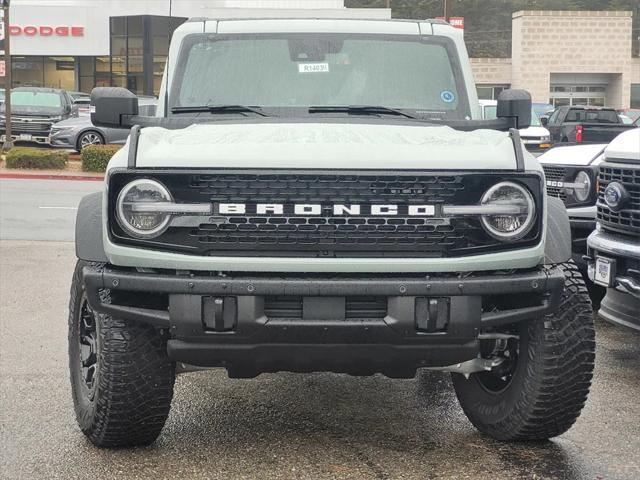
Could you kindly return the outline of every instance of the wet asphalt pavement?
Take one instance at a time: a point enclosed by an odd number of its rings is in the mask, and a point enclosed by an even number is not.
[[[66,353],[67,300],[74,259],[72,243],[1,241],[0,250],[0,479],[205,478],[297,478],[304,479],[337,478],[374,479],[477,478],[640,479],[640,334],[599,322],[596,376],[588,404],[573,429],[555,440],[538,444],[504,444],[483,437],[467,422],[454,396],[448,375],[430,372],[414,380],[393,380],[380,376],[360,378],[329,374],[269,374],[250,380],[230,380],[222,370],[179,375],[171,415],[159,440],[149,448],[126,450],[100,450],[92,446],[76,427],[71,402]]]

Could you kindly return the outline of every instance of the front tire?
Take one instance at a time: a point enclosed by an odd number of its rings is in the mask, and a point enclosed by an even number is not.
[[[69,362],[73,401],[78,425],[91,442],[99,447],[124,447],[148,445],[154,442],[162,430],[169,413],[175,377],[175,367],[166,354],[166,340],[152,327],[134,322],[120,320],[94,312],[88,304],[82,279],[82,268],[90,264],[78,260],[74,274],[71,289],[69,324]],[[101,295],[108,301],[110,292],[104,290]],[[99,264],[92,268],[102,268]]]
[[[568,430],[578,417],[586,401],[592,379],[595,356],[595,333],[592,308],[583,278],[574,263],[556,265],[565,273],[565,288],[559,309],[543,318],[520,323],[511,331],[518,337],[507,360],[511,367],[508,371],[474,373],[467,379],[461,374],[453,374],[453,384],[462,409],[475,427],[483,433],[499,440],[543,440],[560,435]]]
[[[88,131],[82,133],[77,140],[76,149],[80,153],[85,146],[96,145],[101,145],[105,144],[105,140],[103,136],[99,132],[95,131]]]

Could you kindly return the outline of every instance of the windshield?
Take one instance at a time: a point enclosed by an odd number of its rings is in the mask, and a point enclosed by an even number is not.
[[[470,114],[454,47],[450,40],[441,38],[427,39],[416,36],[321,34],[278,34],[276,35],[194,36],[186,43],[178,66],[170,103],[171,107],[184,107],[210,105],[248,105],[266,108],[273,107],[308,108],[312,106],[342,106],[363,105],[405,109],[434,118],[464,118]]]
[[[62,106],[61,97],[58,93],[44,92],[18,91],[11,92],[11,100],[12,106],[35,107],[47,107],[58,108]]]

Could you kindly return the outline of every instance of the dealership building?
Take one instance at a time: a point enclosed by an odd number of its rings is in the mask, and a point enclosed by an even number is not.
[[[11,41],[13,86],[44,86],[89,92],[95,86],[123,86],[138,94],[157,95],[166,59],[171,32],[189,17],[230,18],[290,17],[383,19],[392,17],[389,8],[345,9],[343,0],[172,0],[11,0]],[[615,107],[640,107],[640,58],[632,56],[632,12],[538,11],[521,11],[513,14],[511,58],[473,58],[472,63],[480,98],[496,98],[501,90],[509,87],[529,89],[535,102],[549,102],[557,105],[574,104],[605,105]]]

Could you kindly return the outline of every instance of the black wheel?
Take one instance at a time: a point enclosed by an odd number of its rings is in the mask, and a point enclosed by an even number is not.
[[[502,363],[491,371],[471,374],[468,379],[459,374],[453,374],[453,382],[459,402],[468,418],[479,431],[499,440],[543,440],[560,435],[568,430],[579,416],[587,398],[592,378],[595,356],[595,333],[592,308],[583,279],[574,263],[566,263],[555,266],[562,269],[565,275],[565,290],[558,310],[542,319],[525,322],[501,331],[502,338],[494,340],[482,340],[483,357],[489,355],[502,357]]]
[[[119,320],[93,311],[87,301],[81,275],[82,268],[89,264],[78,260],[74,274],[71,289],[69,323],[69,358],[71,385],[76,418],[81,430],[97,447],[120,447],[146,445],[153,443],[160,433],[169,414],[175,376],[175,367],[166,354],[166,340],[154,328],[133,322]],[[109,292],[105,290],[102,294],[104,299],[109,300]],[[99,264],[91,268],[102,268]]]
[[[76,149],[80,152],[84,147],[91,145],[101,145],[105,144],[105,140],[103,136],[99,132],[95,131],[87,131],[82,133],[79,137],[77,141]]]

